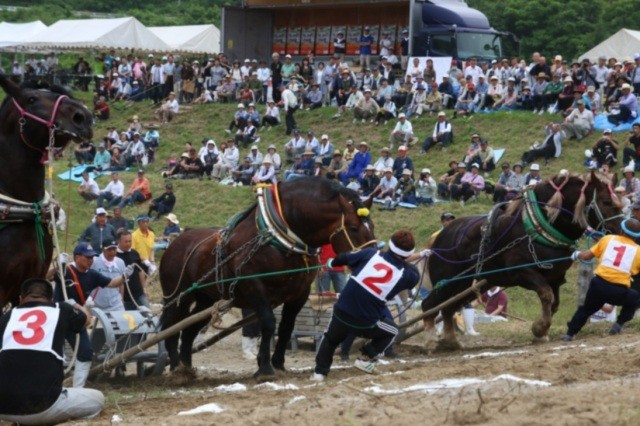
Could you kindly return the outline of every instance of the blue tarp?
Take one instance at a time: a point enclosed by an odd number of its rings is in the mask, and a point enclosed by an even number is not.
[[[594,118],[594,125],[595,129],[599,131],[603,131],[606,129],[610,129],[614,132],[626,132],[630,131],[632,126],[634,122],[640,123],[640,117],[636,118],[633,122],[629,122],[625,123],[615,126],[609,122],[605,114],[597,114]]]

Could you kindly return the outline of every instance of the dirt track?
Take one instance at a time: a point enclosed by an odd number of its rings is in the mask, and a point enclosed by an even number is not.
[[[400,358],[378,366],[378,375],[367,375],[337,360],[326,383],[314,384],[308,380],[313,362],[312,345],[288,354],[287,367],[291,370],[270,384],[257,385],[251,376],[255,368],[253,362],[242,360],[238,334],[195,356],[199,378],[179,386],[171,375],[139,381],[108,382],[97,385],[108,395],[109,403],[102,415],[90,423],[107,424],[121,419],[121,424],[171,425],[222,424],[311,424],[315,425],[350,424],[363,425],[386,424],[455,424],[530,425],[640,424],[640,334],[632,333],[611,337],[606,335],[604,325],[598,325],[599,334],[584,336],[569,344],[556,341],[541,345],[515,345],[506,338],[481,336],[460,338],[468,349],[459,353],[429,355],[421,347],[424,337],[419,335],[397,348]],[[177,416],[181,412],[212,403],[217,404],[224,412]],[[235,392],[224,391],[224,386],[234,385]]]

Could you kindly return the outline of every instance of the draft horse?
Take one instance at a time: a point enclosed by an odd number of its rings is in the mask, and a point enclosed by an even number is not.
[[[589,174],[556,176],[525,191],[521,197],[506,205],[496,205],[488,216],[475,216],[459,218],[445,227],[435,240],[428,263],[429,273],[435,290],[422,303],[423,311],[433,308],[471,286],[474,275],[480,272],[490,273],[481,277],[487,281],[481,291],[497,285],[504,287],[519,286],[536,292],[542,304],[541,315],[531,326],[535,341],[547,341],[552,318],[559,306],[559,288],[565,281],[565,274],[572,264],[572,260],[544,263],[551,260],[569,257],[575,248],[575,243],[584,233],[588,225],[599,231],[619,233],[622,218],[621,204],[612,189],[611,183],[603,175],[593,172]],[[474,299],[474,294],[466,299],[443,309],[444,337],[437,345],[437,349],[452,350],[461,348],[454,333],[453,315],[460,307]],[[435,316],[425,319],[425,329],[429,334],[427,346],[437,342],[433,332]],[[459,280],[455,279],[458,275],[469,277]],[[517,268],[525,264],[535,264],[529,267]],[[489,271],[507,269],[493,274]]]
[[[85,106],[73,99],[64,88],[57,86],[42,86],[36,83],[27,83],[19,86],[0,73],[0,85],[7,95],[0,106],[0,309],[9,303],[17,305],[20,283],[29,278],[44,278],[50,263],[53,249],[52,241],[48,228],[48,219],[53,203],[45,197],[45,165],[48,147],[63,148],[71,141],[79,142],[92,137],[93,117]]]
[[[306,177],[268,187],[258,189],[256,204],[224,228],[195,229],[186,231],[173,242],[164,254],[160,267],[160,279],[164,296],[165,308],[162,319],[163,328],[167,328],[190,315],[209,307],[218,300],[231,299],[235,307],[253,309],[257,314],[262,337],[257,358],[258,369],[254,376],[262,381],[275,375],[274,367],[284,371],[285,349],[293,330],[296,317],[308,299],[311,284],[316,274],[313,270],[250,279],[206,287],[181,296],[186,289],[196,282],[209,282],[226,278],[312,267],[318,264],[316,248],[331,243],[337,253],[354,250],[375,243],[372,223],[368,215],[372,197],[363,202],[355,192],[327,179]],[[206,320],[189,327],[165,341],[172,370],[181,364],[189,369],[192,365],[192,346],[197,333],[207,324]],[[284,303],[274,353],[270,359],[270,346],[276,322],[272,308]],[[178,339],[181,348],[178,354]]]

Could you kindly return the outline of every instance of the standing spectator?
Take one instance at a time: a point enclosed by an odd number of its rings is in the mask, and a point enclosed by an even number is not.
[[[118,207],[122,208],[128,205],[132,205],[135,203],[141,203],[151,198],[152,194],[151,195],[150,185],[148,179],[144,175],[144,170],[140,169],[137,173],[137,177],[132,183],[128,190],[123,197],[123,198]]]
[[[398,115],[398,121],[396,124],[389,137],[390,149],[393,149],[395,142],[404,145],[409,145],[413,141],[414,137],[412,124],[406,119],[406,116],[403,112]]]
[[[155,105],[159,104],[163,98],[163,86],[165,79],[165,74],[164,69],[159,58],[156,58],[153,65],[150,70],[150,96],[153,101]]]
[[[149,227],[149,217],[143,214],[136,217],[137,229],[132,234],[132,248],[138,252],[143,262],[147,267],[149,271],[149,275],[153,274],[157,268],[155,264],[155,260],[153,248],[155,244],[155,234]]]
[[[162,64],[163,70],[164,79],[163,90],[163,97],[168,97],[170,93],[174,91],[174,83],[176,68],[174,61],[173,55],[169,54],[168,56],[162,56],[163,66]]]
[[[363,33],[360,37],[359,42],[359,47],[360,59],[359,63],[361,67],[370,69],[371,64],[371,60],[372,46],[374,45],[375,41],[373,37],[370,33],[370,28],[365,25]]]
[[[585,107],[584,101],[581,99],[576,102],[577,106],[565,119],[564,126],[565,133],[569,136],[569,140],[575,140],[580,141],[591,134],[594,128],[594,120],[593,113]],[[609,121],[611,121],[610,117]]]
[[[77,189],[78,193],[84,200],[89,202],[95,200],[99,197],[100,191],[98,186],[94,179],[91,178],[88,171],[86,169],[82,173],[82,180]]]
[[[435,144],[442,144],[442,149],[446,151],[446,147],[452,142],[453,138],[452,131],[452,127],[450,123],[446,119],[446,113],[442,110],[438,115],[438,120],[435,125],[432,136],[428,137],[425,141],[422,148],[425,153],[429,151]]]
[[[336,57],[342,61],[346,52],[346,40],[344,37],[344,33],[341,31],[336,34],[336,38],[333,41],[334,54],[335,56]]]
[[[400,42],[401,54],[401,65],[402,69],[406,69],[409,56],[409,32],[406,28],[402,32],[402,38]],[[393,49],[390,50],[393,51]]]
[[[294,114],[298,107],[298,103],[296,95],[288,88],[284,85],[280,85],[279,90],[281,94],[282,101],[282,105],[285,112],[286,135],[291,135],[292,132],[297,126],[294,116]]]
[[[102,244],[102,253],[94,259],[91,269],[96,271],[102,275],[111,279],[119,277],[124,275],[126,266],[122,260],[116,257],[117,244],[116,240],[105,240]],[[122,287],[118,288],[101,288],[97,287],[90,293],[90,297],[92,297],[96,307],[106,312],[117,311],[123,311],[125,310],[122,298]]]
[[[383,32],[382,33],[382,37],[379,43],[380,49],[379,47],[379,52],[380,56],[387,56],[389,53],[389,49],[392,49],[394,45],[394,41],[391,37],[390,33],[387,31]]]
[[[98,207],[95,212],[94,221],[83,231],[79,237],[78,242],[89,242],[95,247],[102,247],[103,241],[111,241],[116,239],[116,231],[114,227],[107,222],[107,212],[104,208]]]
[[[109,217],[108,223],[116,230],[116,234],[119,234],[124,231],[128,229],[128,224],[127,219],[122,216],[122,210],[118,207],[114,207],[113,212],[113,216],[107,214],[108,219]]]
[[[64,370],[63,364],[64,348],[64,336],[82,332],[89,321],[90,314],[79,304],[74,302],[53,304],[53,288],[48,281],[41,279],[30,279],[20,285],[20,304],[0,318],[0,421],[19,424],[56,424],[72,420],[93,418],[100,413],[104,405],[104,396],[100,391],[91,389],[71,388],[63,388]],[[36,343],[32,344],[34,333],[30,334],[26,327],[33,323],[23,324],[21,318],[32,318],[35,314],[37,318],[44,317],[44,323],[37,329],[42,337]]]
[[[125,288],[123,294],[123,301],[126,310],[136,310],[138,307],[143,306],[150,308],[149,300],[147,295],[146,284],[146,280],[148,269],[141,259],[139,254],[136,250],[132,249],[132,234],[126,230],[119,234],[118,239],[117,257],[123,260],[126,266],[134,268],[134,272],[125,283]]]
[[[103,207],[104,201],[108,201],[105,209],[109,209],[113,206],[118,204],[121,200],[124,193],[124,186],[123,182],[119,180],[119,172],[111,172],[111,180],[103,190],[101,190],[97,200],[97,207]]]
[[[173,192],[173,184],[169,182],[165,184],[165,192],[160,196],[151,201],[149,207],[148,211],[147,216],[152,217],[152,213],[155,211],[157,214],[154,220],[159,220],[160,216],[171,212],[175,206],[176,200],[175,194]]]

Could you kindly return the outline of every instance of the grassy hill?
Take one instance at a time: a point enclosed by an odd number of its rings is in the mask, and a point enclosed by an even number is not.
[[[507,148],[503,160],[515,163],[534,141],[543,139],[545,125],[560,117],[520,112],[499,112],[452,120],[456,140],[448,151],[432,150],[427,155],[419,154],[419,146],[413,147],[409,153],[417,168],[430,167],[435,178],[446,171],[448,162],[462,158],[472,134],[478,132],[495,148]],[[147,173],[154,195],[161,193],[165,183],[160,174],[170,158],[178,158],[188,141],[199,147],[203,137],[213,138],[217,143],[224,141],[228,135],[224,131],[231,119],[236,105],[215,105],[189,106],[171,123],[160,128],[161,143],[156,162],[148,166]],[[225,224],[229,216],[253,204],[253,193],[249,187],[234,188],[220,185],[209,180],[173,180],[177,201],[175,212],[183,227],[202,227]],[[488,213],[492,205],[491,200],[483,195],[478,200],[463,207],[458,203],[439,203],[432,207],[421,207],[415,210],[399,209],[394,212],[378,211],[376,206],[372,212],[377,238],[386,240],[398,228],[407,228],[415,232],[419,244],[423,244],[432,232],[439,228],[439,215],[448,210],[459,216]],[[386,146],[392,125],[376,127],[371,124],[353,124],[349,114],[333,121],[334,107],[309,112],[299,111],[296,115],[299,127],[305,131],[311,129],[318,135],[326,132],[334,144],[343,148],[346,140],[367,141],[372,147],[372,158],[377,159],[381,147]],[[76,184],[55,180],[56,196],[62,203],[69,218],[69,231],[61,235],[62,248],[69,253],[81,231],[90,223],[95,205],[84,202],[76,193]],[[94,141],[98,141],[106,134],[107,126],[114,125],[120,130],[127,128],[129,118],[136,113],[143,124],[155,122],[154,111],[146,101],[129,108],[117,103],[112,109],[112,117],[109,121],[96,123]],[[599,135],[593,135],[582,142],[566,141],[562,157],[541,168],[543,177],[551,176],[563,168],[581,172],[584,150],[595,142]],[[512,312],[527,319],[534,319],[540,312],[536,294],[518,289],[510,289]],[[572,268],[562,292],[563,302],[555,324],[558,334],[575,307],[576,268]],[[284,126],[261,132],[260,150],[264,152],[269,144],[274,143],[281,150],[288,138],[284,134]],[[436,118],[423,117],[412,120],[416,134],[421,141],[432,131]],[[146,211],[146,206],[126,208],[125,215],[130,218]],[[134,172],[120,174],[127,187],[134,178]],[[157,233],[161,233],[165,222],[156,222],[151,225]],[[56,173],[65,170],[67,160],[56,163]],[[108,176],[97,180],[102,188],[108,182]],[[497,179],[499,171],[494,171],[489,179]],[[613,135],[622,142],[626,134]]]

